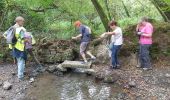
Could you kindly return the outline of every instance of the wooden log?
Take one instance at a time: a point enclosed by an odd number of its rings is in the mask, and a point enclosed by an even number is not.
[[[62,67],[65,68],[87,68],[85,69],[89,68],[88,69],[91,67],[92,63],[93,62],[84,63],[81,61],[65,61],[62,63]]]

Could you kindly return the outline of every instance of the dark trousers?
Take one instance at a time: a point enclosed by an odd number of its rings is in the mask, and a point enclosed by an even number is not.
[[[150,68],[151,66],[150,53],[150,49],[151,45],[149,44],[140,44],[139,54],[139,58],[141,66],[141,67],[146,68]]]
[[[115,67],[118,65],[119,65],[118,56],[119,50],[120,52],[121,45],[113,45],[112,49],[112,53],[111,57],[112,61],[112,66]]]

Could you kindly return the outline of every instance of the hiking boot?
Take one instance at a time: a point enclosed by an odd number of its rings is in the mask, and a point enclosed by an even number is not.
[[[111,69],[117,69],[117,66],[110,66]]]
[[[143,68],[139,65],[136,65],[137,68]]]
[[[117,67],[115,68],[120,69],[121,65],[120,66],[119,64],[115,66]]]

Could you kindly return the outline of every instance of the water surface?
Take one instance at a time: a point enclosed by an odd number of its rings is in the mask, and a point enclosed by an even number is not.
[[[60,77],[50,74],[47,73],[43,75],[37,80],[38,81],[32,84],[35,86],[28,90],[28,92],[26,96],[27,99],[40,100],[115,100],[114,97],[115,99],[117,95],[122,92],[122,90],[119,85],[113,84],[108,84],[100,82],[96,82],[93,77],[80,73],[70,73],[64,76],[65,77]]]

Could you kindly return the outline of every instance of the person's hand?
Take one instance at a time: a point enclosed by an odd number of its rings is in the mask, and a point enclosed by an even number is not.
[[[142,35],[144,33],[140,32],[137,32],[137,35]]]
[[[73,41],[74,40],[78,39],[76,37],[72,37]]]
[[[25,42],[28,42],[28,39],[24,39]]]

